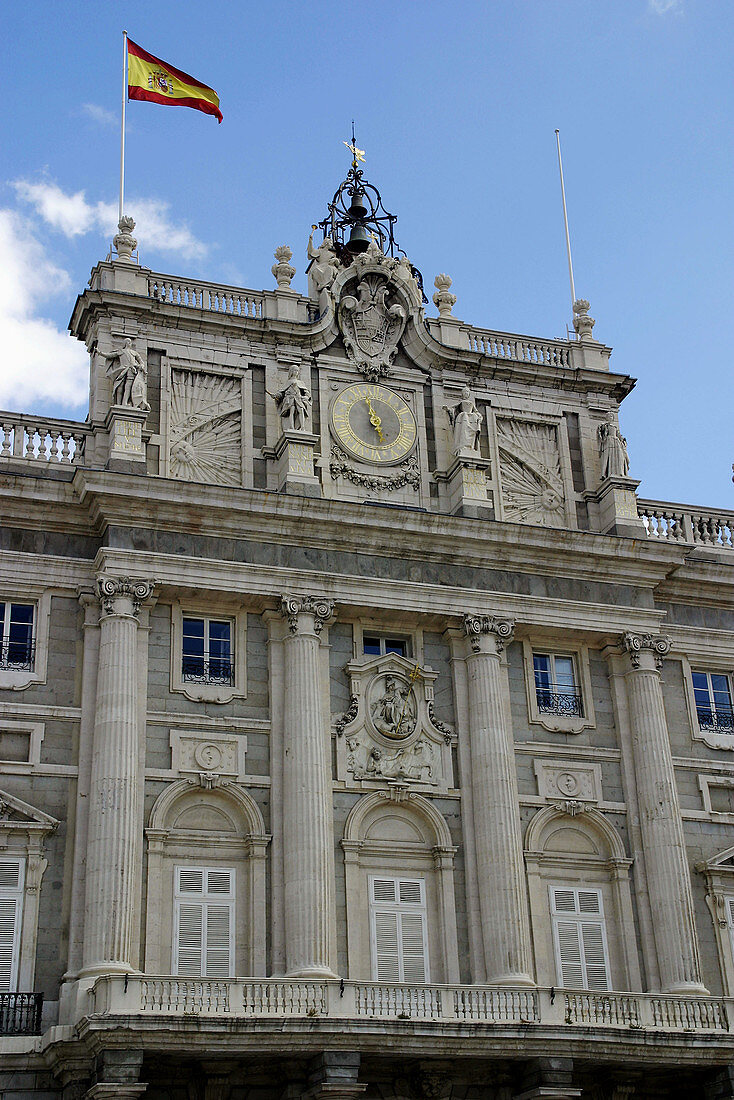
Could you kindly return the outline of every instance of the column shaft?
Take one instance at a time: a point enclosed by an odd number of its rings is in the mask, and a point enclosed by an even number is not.
[[[531,975],[529,921],[520,825],[518,793],[511,730],[508,719],[508,684],[500,659],[504,642],[512,637],[512,622],[466,616],[465,625],[471,647],[466,659],[469,701],[473,799],[478,882],[487,982],[494,984],[533,984]]]

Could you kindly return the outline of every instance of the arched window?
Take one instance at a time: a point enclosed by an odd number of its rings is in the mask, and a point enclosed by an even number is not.
[[[146,972],[217,977],[235,976],[264,976],[266,963],[265,862],[268,840],[259,808],[249,794],[234,784],[208,790],[184,781],[174,783],[161,795],[152,810],[146,835],[148,844],[147,903],[145,965]]]
[[[453,868],[455,851],[446,822],[430,801],[415,793],[400,801],[393,801],[380,791],[360,798],[347,819],[342,846],[345,856],[349,978],[360,980],[375,980],[411,983],[459,981]]]
[[[525,850],[538,984],[597,990],[640,990],[640,978],[629,879],[631,860],[627,858],[618,834],[598,810],[590,808],[573,815],[558,807],[550,806],[537,813],[526,831]]]

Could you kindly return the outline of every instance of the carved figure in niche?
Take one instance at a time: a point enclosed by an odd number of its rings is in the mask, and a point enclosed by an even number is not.
[[[328,237],[316,248],[313,244],[313,231],[309,237],[307,252],[309,260],[313,261],[309,273],[318,294],[330,287],[334,280],[338,271],[339,263],[332,240]]]
[[[375,727],[388,737],[406,737],[413,731],[416,721],[416,710],[410,687],[401,687],[400,681],[395,676],[387,676],[385,682],[385,689],[384,694],[373,702],[371,708],[371,714]]]
[[[453,454],[458,456],[463,452],[470,451],[478,453],[479,449],[479,437],[483,416],[479,411],[469,388],[464,386],[461,393],[461,400],[453,407],[443,406],[453,430]]]
[[[607,421],[598,426],[598,436],[602,479],[618,476],[625,477],[629,475],[629,461],[626,439],[622,435],[614,417],[614,413],[610,413]]]
[[[141,409],[147,412],[151,409],[147,401],[147,369],[143,357],[134,349],[131,338],[126,338],[122,350],[109,358],[110,362],[106,374],[113,379],[113,404]],[[117,366],[113,365],[117,359]]]
[[[306,429],[310,419],[312,398],[308,386],[300,379],[300,366],[295,364],[290,367],[286,386],[277,393],[271,394],[276,404],[277,409],[283,421],[284,430],[302,431]]]

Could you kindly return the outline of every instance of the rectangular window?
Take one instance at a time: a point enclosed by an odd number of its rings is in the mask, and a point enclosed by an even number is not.
[[[429,973],[424,879],[407,879],[370,876],[370,912],[373,980],[416,984],[430,982]]]
[[[231,619],[197,618],[184,616],[182,634],[182,677],[184,681],[212,684],[232,684],[234,680],[233,648],[232,644],[233,626]]]
[[[363,637],[363,651],[365,655],[376,656],[394,653],[404,657],[410,657],[408,640],[404,638],[365,634]]]
[[[173,973],[181,976],[223,978],[232,977],[234,965],[234,941],[235,873],[233,868],[175,867]]]
[[[17,981],[24,882],[24,861],[17,859],[0,859],[0,992],[15,992]]]
[[[35,616],[35,605],[31,603],[0,602],[0,668],[32,671],[34,667],[35,653],[34,624]]]
[[[539,713],[548,713],[574,717],[583,717],[583,705],[575,669],[574,658],[570,655],[533,653],[533,664],[537,705]]]
[[[610,989],[608,954],[601,894],[596,890],[561,887],[550,887],[550,903],[557,971],[557,981],[563,988],[605,991]]]
[[[732,706],[732,691],[729,676],[725,674],[700,671],[693,671],[692,676],[697,716],[700,729],[715,730],[727,733],[734,733],[734,714]]]

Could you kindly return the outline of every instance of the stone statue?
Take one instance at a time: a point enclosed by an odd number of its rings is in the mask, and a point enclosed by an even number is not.
[[[384,694],[371,705],[371,715],[375,726],[379,731],[388,736],[406,736],[413,730],[416,720],[415,708],[409,686],[402,690],[398,679],[392,676],[386,676]]]
[[[274,399],[278,412],[282,419],[284,430],[302,431],[306,430],[311,413],[312,398],[308,386],[300,379],[300,368],[299,364],[293,364],[289,369],[287,385],[275,394],[270,394]]]
[[[126,338],[122,350],[109,358],[110,364],[107,369],[107,376],[113,378],[113,405],[132,407],[150,412],[150,406],[147,402],[147,369],[143,357],[134,349],[131,338]],[[117,359],[117,366],[113,365]]]
[[[610,413],[607,421],[599,425],[598,434],[601,470],[601,480],[611,477],[627,477],[629,472],[629,461],[626,440],[622,435],[615,419],[614,414]]]
[[[453,455],[459,455],[463,452],[470,451],[478,453],[479,449],[479,437],[483,416],[478,410],[469,388],[465,386],[462,390],[460,402],[451,407],[443,406],[453,430]]]
[[[318,294],[330,287],[336,276],[339,265],[332,240],[328,237],[316,248],[313,244],[313,231],[309,237],[307,252],[309,260],[313,261],[309,274],[313,282],[314,287]]]

